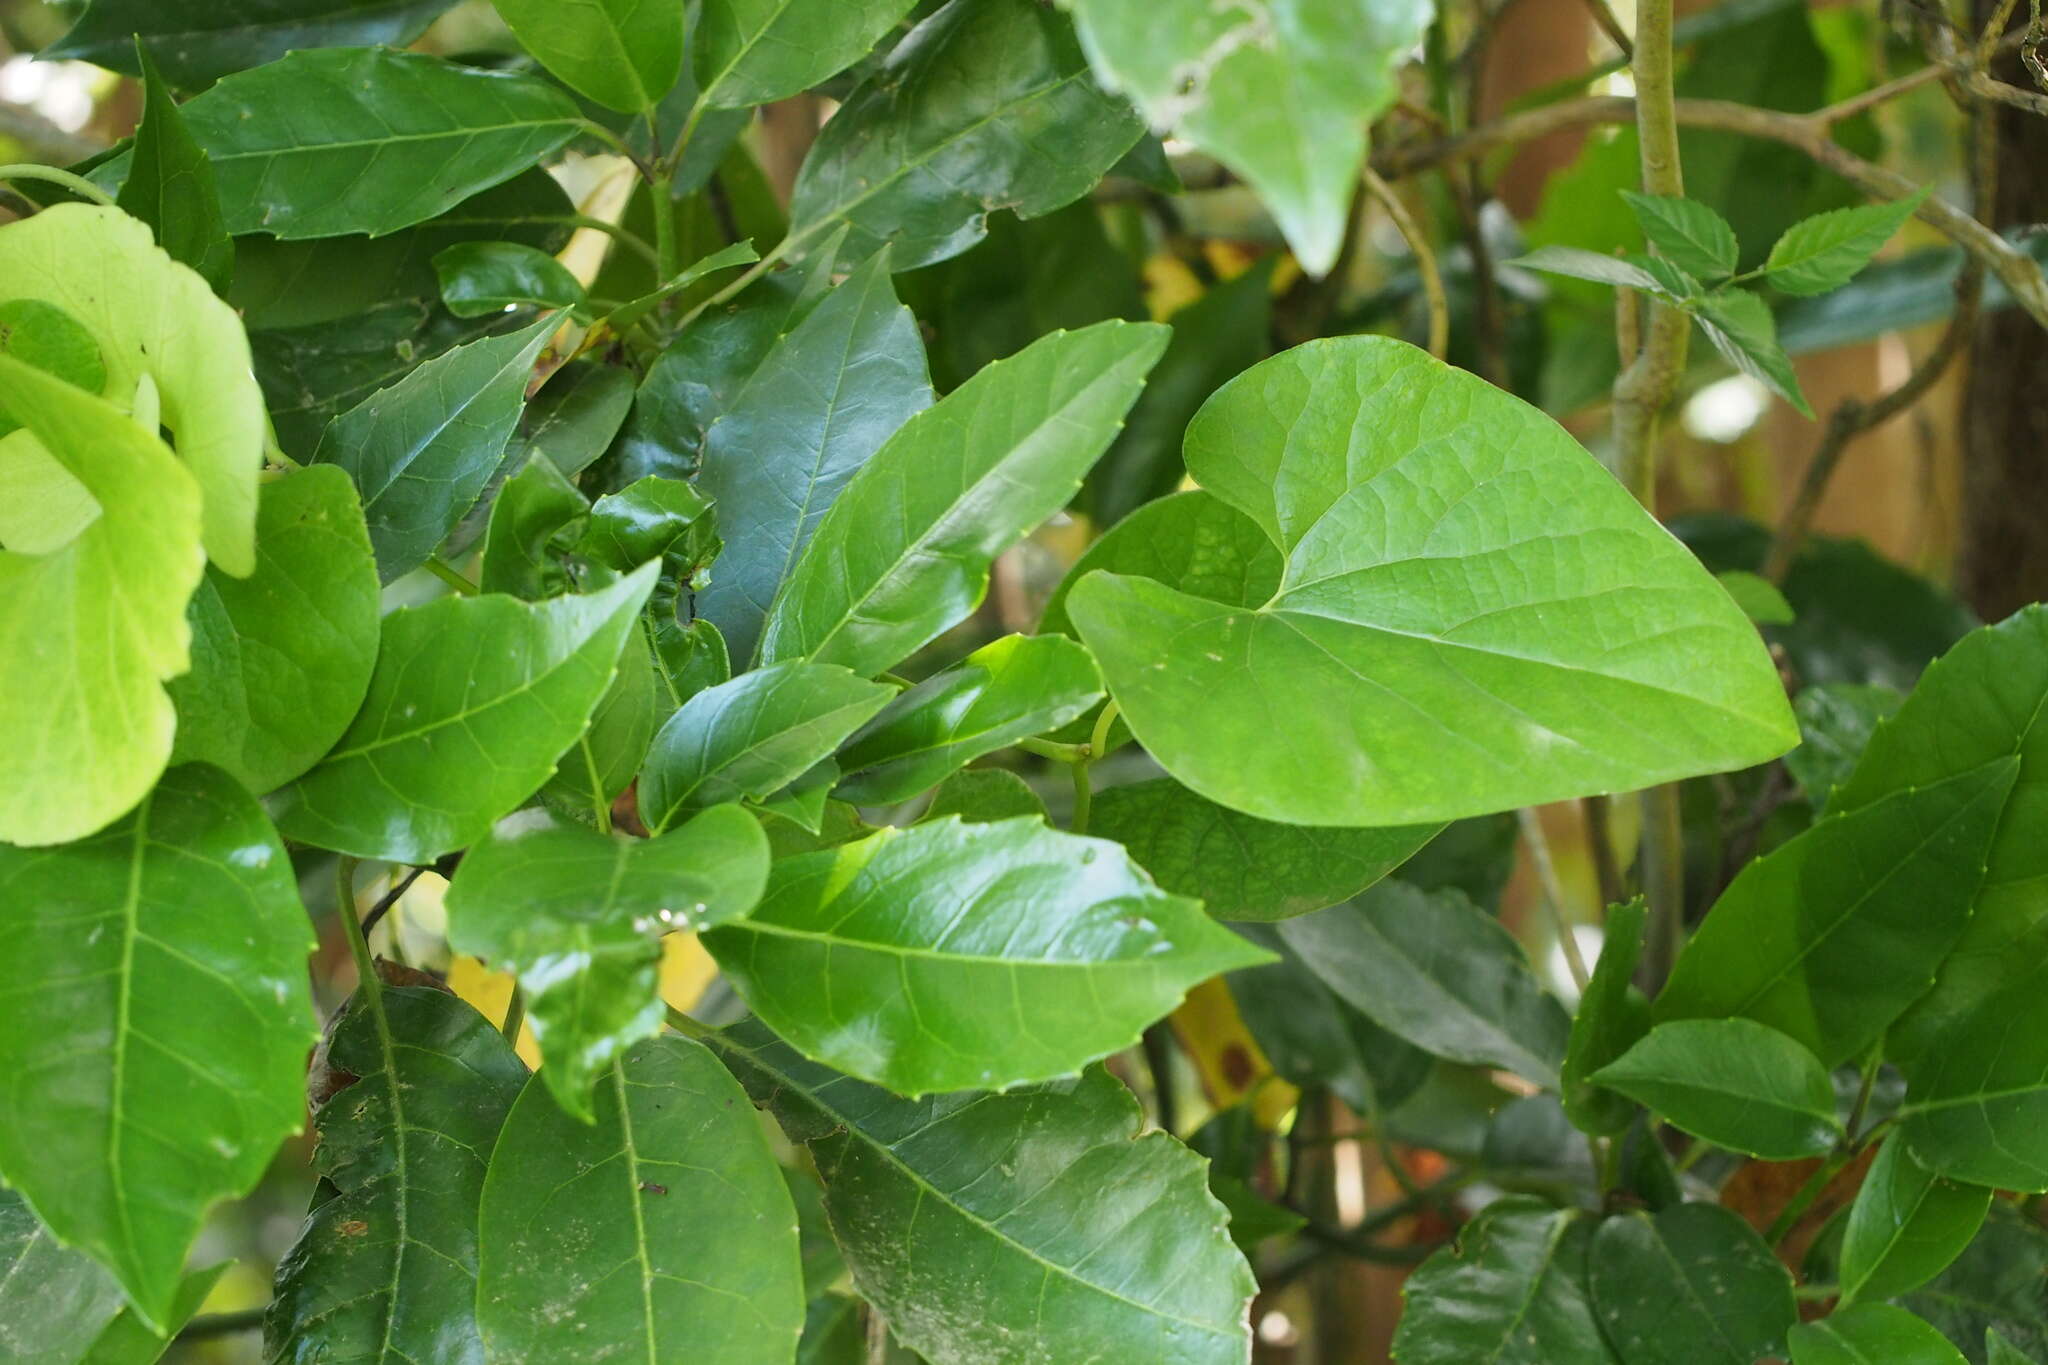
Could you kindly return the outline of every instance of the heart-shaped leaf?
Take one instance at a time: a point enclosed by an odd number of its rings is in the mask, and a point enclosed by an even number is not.
[[[1067,604],[1135,735],[1175,778],[1214,801],[1268,819],[1313,825],[1395,825],[1440,820],[1758,764],[1797,740],[1781,684],[1753,628],[1713,579],[1556,423],[1520,401],[1397,340],[1355,337],[1309,343],[1254,367],[1218,391],[1188,429],[1187,465],[1199,483],[1255,520],[1286,556],[1286,573],[1273,599],[1256,609],[1191,595],[1143,578],[1097,572],[1075,587]]]

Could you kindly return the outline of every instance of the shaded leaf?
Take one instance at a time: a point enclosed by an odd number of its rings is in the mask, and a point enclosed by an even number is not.
[[[1776,339],[1775,327],[1769,308],[1759,296],[1737,288],[1728,288],[1701,299],[1694,316],[1715,348],[1736,370],[1754,379],[1790,403],[1800,413],[1810,418],[1814,415],[1804,395],[1790,361]]]
[[[1639,896],[1608,909],[1600,955],[1576,1010],[1561,1071],[1560,1097],[1572,1122],[1588,1134],[1614,1136],[1624,1131],[1634,1119],[1637,1107],[1627,1099],[1590,1082],[1589,1077],[1632,1047],[1650,1027],[1650,1005],[1630,986],[1642,949],[1647,911],[1644,899]]]
[[[213,167],[184,122],[181,113],[139,38],[135,55],[144,79],[145,97],[142,118],[136,130],[131,169],[118,197],[119,208],[148,224],[167,255],[201,275],[216,293],[225,293],[234,265],[234,246],[225,226]]]
[[[292,50],[345,44],[405,46],[454,0],[243,0],[229,8],[212,0],[91,0],[74,26],[41,56],[92,62],[139,76],[134,39],[140,36],[176,86],[196,89],[223,75],[272,62]]]
[[[1793,225],[1774,243],[1765,266],[1770,283],[1783,292],[1796,295],[1822,294],[1849,282],[1912,215],[1930,191],[1924,189],[1903,199],[1872,205],[1838,209],[1808,218]]]
[[[579,735],[609,684],[626,636],[654,583],[651,565],[599,591],[528,605],[503,596],[446,598],[386,616],[381,649],[364,706],[332,754],[272,800],[279,826],[293,839],[357,856],[421,864],[474,842],[500,817],[536,791]]]
[[[1161,892],[1115,844],[1057,832],[1030,818],[975,825],[948,819],[875,834],[839,849],[778,861],[763,900],[750,917],[706,932],[704,943],[760,1018],[809,1057],[908,1095],[962,1088],[992,1089],[1062,1076],[1137,1040],[1140,1030],[1178,1004],[1190,986],[1222,971],[1264,960],[1265,954],[1204,918],[1197,903]]]
[[[1208,1191],[1201,1160],[1162,1132],[1141,1133],[1142,1117],[1133,1096],[1099,1067],[1075,1079],[999,1094],[961,1093],[906,1100],[806,1061],[751,1020],[719,1035],[714,1044],[757,1102],[771,1109],[794,1139],[808,1145],[826,1186],[826,1207],[857,1285],[904,1343],[934,1361],[1002,1365],[1085,1359],[1111,1341],[1124,1358],[1170,1360],[1177,1365],[1237,1365],[1250,1350],[1246,1308],[1256,1286],[1227,1235],[1224,1211]],[[1089,1217],[1076,1221],[1063,1211],[1085,1206]]]
[[[1826,1153],[1841,1135],[1828,1073],[1811,1053],[1788,1036],[1748,1019],[1683,1020],[1659,1024],[1618,1058],[1592,1074],[1591,1080],[1644,1104],[1673,1125],[1710,1142],[1768,1160],[1789,1160]]]
[[[1904,1310],[1887,1304],[1863,1304],[1835,1313],[1820,1321],[1796,1325],[1788,1335],[1793,1365],[1964,1365],[1965,1357],[1932,1326]]]
[[[528,600],[538,600],[568,590],[571,581],[556,552],[568,549],[562,542],[589,511],[589,502],[546,456],[529,459],[503,485],[493,503],[478,562],[478,584],[484,593],[502,593]]]
[[[1983,1187],[1966,1185],[1938,1177],[1917,1162],[1897,1134],[1887,1138],[1865,1177],[1849,1214],[1841,1250],[1839,1279],[1843,1301],[1890,1298],[1920,1287],[1954,1261],[1981,1228],[1992,1192]]]
[[[495,8],[529,52],[563,82],[608,108],[628,113],[652,110],[682,74],[686,26],[685,0],[491,0]]]
[[[1986,1365],[2001,1365],[2001,1356],[1991,1341],[2001,1337],[2009,1358],[2004,1365],[2028,1365],[2028,1361],[2048,1353],[2048,1232],[2004,1200],[1993,1200],[1982,1227],[1957,1259],[1926,1285],[1901,1298],[1902,1305],[1936,1325],[1952,1340],[1970,1346],[1984,1342]]]
[[[1400,1365],[1468,1365],[1480,1359],[1504,1365],[1554,1365],[1562,1360],[1597,1365],[1615,1361],[1597,1325],[1587,1285],[1587,1261],[1593,1221],[1580,1211],[1553,1209],[1522,1198],[1497,1201],[1461,1231],[1457,1247],[1439,1250],[1409,1277],[1403,1289],[1405,1307],[1391,1350]]]
[[[553,256],[534,247],[512,242],[473,241],[454,244],[435,254],[432,262],[439,281],[442,302],[455,316],[469,318],[499,313],[516,306],[535,305],[553,308],[570,308],[582,302],[585,291],[574,275]]]
[[[1020,775],[1001,769],[971,769],[955,773],[939,784],[923,818],[935,820],[951,814],[971,823],[984,823],[1018,817],[1048,818],[1044,803]]]
[[[2002,986],[1975,999],[1970,1010],[1926,1035],[1924,1047],[1898,1062],[1907,1079],[1907,1096],[1899,1112],[1902,1136],[1919,1162],[1944,1176],[1998,1188],[2034,1191],[2048,1190],[2048,1149],[2037,1138],[2048,1109],[2048,963],[2035,959],[2026,975],[2010,976]]]
[[[218,771],[195,765],[172,770],[128,819],[87,840],[42,851],[0,846],[0,951],[21,983],[0,997],[0,1154],[0,1173],[56,1235],[109,1267],[148,1326],[168,1328],[187,1253],[213,1204],[253,1189],[283,1138],[301,1127],[303,1060],[314,1036],[305,961],[313,945],[288,857],[256,803]],[[51,1046],[61,1039],[98,1040],[97,1046]]]
[[[1794,710],[1802,735],[1801,745],[1784,756],[1784,765],[1819,813],[1826,810],[1834,789],[1847,780],[1880,722],[1895,714],[1905,697],[1889,686],[1848,683],[1832,683],[1804,688],[1794,697]]]
[[[1799,1320],[1790,1275],[1760,1236],[1737,1215],[1712,1203],[1680,1204],[1651,1216],[1639,1213],[1614,1217],[1601,1224],[1591,1244],[1590,1279],[1595,1309],[1609,1345],[1623,1365],[1744,1365],[1783,1353],[1786,1332]]]
[[[75,1365],[101,1333],[121,1314],[124,1301],[120,1284],[85,1252],[61,1246],[16,1191],[0,1189],[0,1349],[8,1360],[25,1365]]]

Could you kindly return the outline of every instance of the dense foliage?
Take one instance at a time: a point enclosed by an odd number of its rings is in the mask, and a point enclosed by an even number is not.
[[[1469,23],[1422,0],[700,0],[499,0],[493,51],[407,50],[450,1],[265,0],[229,24],[208,0],[91,0],[51,51],[138,76],[146,97],[134,138],[81,165],[0,167],[22,197],[0,258],[0,1358],[56,1364],[156,1360],[213,1289],[194,1242],[310,1121],[318,1189],[260,1324],[273,1362],[1244,1363],[1266,1304],[1331,1255],[1414,1266],[1393,1351],[1400,1362],[2013,1362],[2048,1349],[2048,1239],[2014,1195],[2048,1190],[2048,607],[1981,627],[1938,589],[1856,545],[1719,519],[1667,530],[1654,514],[1658,414],[1683,385],[1733,369],[1809,412],[1778,324],[1846,288],[1916,212],[2026,309],[2032,258],[1854,149],[1861,109],[1780,126],[1761,92],[1694,114],[1725,142],[1677,142],[1669,0],[1643,0],[1634,37],[1637,131],[1595,146],[1527,235],[1487,221],[1441,260],[1386,176],[1447,166],[1448,195],[1486,143],[1396,111],[1404,89],[1450,90],[1445,48]],[[1586,800],[1607,907],[1590,968],[1565,917],[1518,937],[1497,913],[1517,840],[1548,870],[1538,806]],[[837,101],[780,204],[749,149],[754,108],[815,91]],[[1694,24],[1702,88],[1713,44],[1779,44],[1828,73],[1805,11],[1777,4]],[[1174,209],[1197,169],[1256,218],[1269,249],[1204,252]],[[1366,301],[1319,292],[1359,251],[1366,202],[1409,236],[1406,274]],[[1338,1207],[1329,1151],[1369,1147],[1405,1187],[1366,1211]],[[318,1002],[307,959],[329,911],[356,971],[345,1002]],[[1139,263],[1163,255],[1196,284],[1165,324],[1148,318]],[[1816,156],[1874,203],[1794,156],[1795,179],[1736,165],[1737,134]],[[1069,548],[1026,622],[1013,605],[1049,522]],[[1553,419],[1614,386],[1602,458]],[[1522,946],[1549,933],[1578,979],[1547,980]],[[448,988],[457,961],[509,978],[497,994]],[[1826,88],[1852,104],[1885,80],[1868,68]]]

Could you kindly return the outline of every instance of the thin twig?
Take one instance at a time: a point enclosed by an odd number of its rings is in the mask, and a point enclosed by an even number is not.
[[[1544,902],[1573,980],[1581,996],[1586,991],[1590,976],[1574,931],[1565,914],[1565,898],[1538,811],[1531,807],[1522,807],[1517,812],[1522,836],[1528,847],[1537,876],[1541,898]]]
[[[1385,211],[1411,250],[1421,276],[1428,310],[1428,351],[1440,361],[1446,357],[1449,337],[1449,317],[1448,304],[1438,263],[1433,249],[1414,218],[1389,184],[1368,166],[1361,171],[1368,190]]]
[[[1633,43],[1606,0],[1584,0],[1598,27],[1616,46],[1623,57],[1632,60],[1634,53]]]
[[[429,869],[425,867],[413,867],[373,904],[369,912],[361,920],[361,932],[366,938],[381,920],[421,875]]]
[[[1141,1036],[1141,1049],[1153,1084],[1155,1120],[1160,1129],[1170,1134],[1178,1132],[1177,1096],[1172,1069],[1173,1041],[1170,1028],[1162,1023],[1155,1023],[1144,1030]]]

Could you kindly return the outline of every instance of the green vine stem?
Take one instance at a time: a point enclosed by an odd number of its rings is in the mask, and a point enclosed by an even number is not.
[[[57,185],[103,206],[115,207],[115,200],[100,187],[75,174],[55,167],[31,163],[0,164],[0,181],[24,180],[39,181]]]

